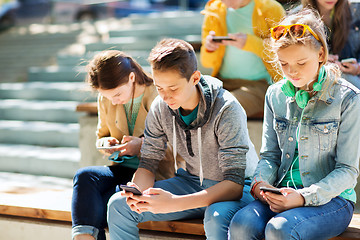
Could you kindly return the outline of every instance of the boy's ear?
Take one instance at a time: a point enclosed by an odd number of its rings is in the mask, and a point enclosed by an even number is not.
[[[192,74],[191,79],[191,80],[195,86],[198,82],[199,82],[201,78],[201,74],[200,71],[197,70]]]

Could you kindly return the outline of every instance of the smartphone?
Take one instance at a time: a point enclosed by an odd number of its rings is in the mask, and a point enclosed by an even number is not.
[[[136,187],[125,185],[120,185],[120,189],[121,188],[126,192],[131,192],[135,195],[142,195],[142,194]]]
[[[235,40],[227,36],[214,36],[212,39],[212,41],[217,42],[221,42],[223,40],[235,41]]]
[[[271,192],[277,194],[282,194],[280,190],[280,189],[275,188],[261,187],[260,186],[260,190],[264,191],[265,192]]]
[[[343,59],[342,58],[341,63],[350,63],[357,62],[357,59],[355,58],[346,58],[348,59]]]
[[[124,144],[115,144],[117,145],[102,146],[97,146],[97,149],[115,149],[120,147]]]

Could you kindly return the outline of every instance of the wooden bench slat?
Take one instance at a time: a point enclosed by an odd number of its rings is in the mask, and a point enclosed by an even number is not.
[[[181,233],[197,235],[205,235],[205,233],[201,219],[195,219],[191,220],[186,220],[164,221],[150,221],[137,224],[139,228],[145,230],[150,230],[161,231],[170,232]]]

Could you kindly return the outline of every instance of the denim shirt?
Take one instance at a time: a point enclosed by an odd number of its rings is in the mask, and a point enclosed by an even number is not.
[[[360,91],[341,78],[335,81],[328,78],[319,92],[311,98],[303,111],[298,106],[294,98],[285,96],[281,89],[284,80],[269,87],[266,95],[262,142],[260,154],[261,159],[254,175],[253,185],[256,181],[264,181],[274,186],[278,186],[290,168],[295,151],[297,126],[301,126],[298,138],[299,164],[300,173],[304,188],[297,190],[305,198],[305,206],[317,206],[325,204],[333,198],[338,196],[347,189],[355,187],[359,170],[360,116]]]

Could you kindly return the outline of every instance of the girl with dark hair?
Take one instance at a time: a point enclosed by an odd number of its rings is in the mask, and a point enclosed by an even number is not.
[[[72,204],[72,221],[73,225],[72,234],[74,240],[106,239],[104,229],[107,225],[106,216],[107,203],[109,199],[117,190],[117,185],[126,183],[130,181],[139,164],[139,156],[142,143],[142,137],[145,127],[145,119],[151,104],[157,94],[151,77],[147,75],[138,63],[125,53],[116,50],[102,51],[94,57],[87,66],[88,76],[87,80],[91,87],[99,92],[98,101],[98,113],[97,140],[96,145],[104,155],[108,155],[113,162],[112,166],[92,166],[79,169],[75,175],[74,182]],[[164,179],[174,175],[174,165],[169,161],[162,161],[163,167],[157,174],[158,179]],[[164,158],[172,159],[169,150]],[[114,145],[119,147],[105,149]]]
[[[320,0],[302,0],[302,6],[313,8],[319,12],[324,22],[327,29],[329,49],[329,62],[335,62],[343,73],[343,77],[357,87],[360,88],[360,3],[356,2],[351,3],[347,0],[336,0],[332,1]]]

